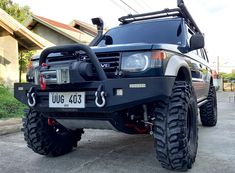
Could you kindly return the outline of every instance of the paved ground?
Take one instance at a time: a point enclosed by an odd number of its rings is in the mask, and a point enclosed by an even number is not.
[[[17,132],[19,132],[22,126],[21,123],[21,118],[12,118],[10,119],[4,120],[0,120],[0,136],[2,135],[9,134]]]
[[[153,147],[153,141],[151,136],[145,135],[126,135],[124,134],[106,130],[86,130],[86,132],[78,147],[72,152],[63,156],[55,158],[50,158],[38,155],[27,148],[23,138],[22,133],[17,133],[9,135],[0,136],[0,173],[26,173],[24,172],[37,173],[47,172],[54,173],[58,172],[75,173],[91,173],[128,172],[141,173],[145,172],[149,173],[154,172],[159,172],[164,173],[169,171],[162,168],[155,158]],[[199,148],[195,165],[189,172],[194,173],[235,173],[235,103],[229,101],[229,97],[231,94],[218,93],[219,117],[218,124],[216,127],[212,128],[199,127]]]

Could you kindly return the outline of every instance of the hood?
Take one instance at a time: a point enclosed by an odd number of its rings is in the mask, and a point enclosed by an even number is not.
[[[131,44],[127,44],[113,45],[103,46],[97,47],[99,46],[91,47],[91,48],[95,53],[104,52],[120,52],[129,51],[146,50],[151,50],[153,45],[154,44],[138,43],[133,43]]]
[[[180,53],[181,52],[180,48],[181,49],[178,45],[168,44],[156,44],[138,43],[130,43],[132,44],[127,44],[113,45],[103,46],[97,47],[99,46],[91,47],[91,48],[95,53],[106,52],[118,52],[133,51],[137,51],[154,50],[166,50]]]

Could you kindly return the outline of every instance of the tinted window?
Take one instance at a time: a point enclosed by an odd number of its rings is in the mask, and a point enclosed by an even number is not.
[[[112,44],[118,44],[139,43],[163,43],[176,44],[181,45],[182,43],[182,32],[181,21],[179,20],[169,20],[167,21],[153,21],[141,23],[135,23],[123,25],[119,27],[110,30],[104,35],[108,36],[107,35],[112,37]],[[103,40],[97,45],[101,46],[105,45],[105,41]]]
[[[208,62],[209,62],[208,59],[205,49],[201,49],[201,52],[204,59]]]

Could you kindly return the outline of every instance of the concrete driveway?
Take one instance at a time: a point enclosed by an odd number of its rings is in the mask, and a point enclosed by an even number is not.
[[[171,172],[171,171],[163,169],[155,158],[155,152],[153,148],[153,140],[151,136],[147,135],[128,135],[112,131],[104,130],[86,130],[82,140],[74,151],[66,155],[55,158],[49,158],[36,154],[25,146],[22,133],[17,133],[9,135],[0,136],[0,173],[26,173],[24,172],[37,173],[47,172],[52,173],[60,172],[73,173],[97,173],[122,172],[147,173],[156,172],[160,173]],[[229,95],[222,93],[218,93],[219,118],[217,127],[207,128],[199,126],[199,147],[196,162],[193,167],[189,172],[194,173],[235,173],[235,103],[229,103]]]

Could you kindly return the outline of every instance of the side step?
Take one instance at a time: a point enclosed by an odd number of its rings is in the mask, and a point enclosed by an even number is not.
[[[206,99],[204,100],[203,100],[198,103],[198,107],[202,106],[203,105],[209,101]]]

